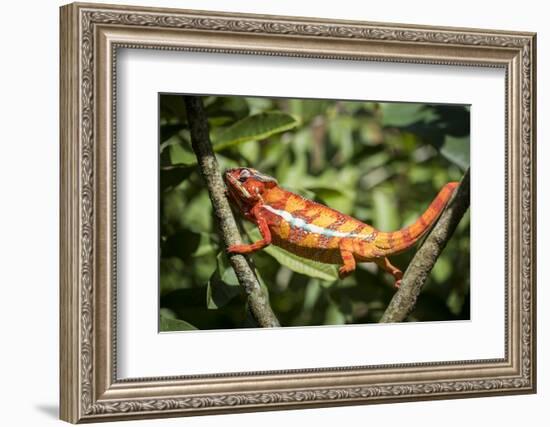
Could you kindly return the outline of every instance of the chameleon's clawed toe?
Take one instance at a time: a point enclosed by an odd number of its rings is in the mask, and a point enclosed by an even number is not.
[[[231,245],[228,247],[227,248],[227,253],[232,254],[239,254],[243,252],[242,249],[242,245],[240,245],[234,244],[236,245]]]
[[[348,270],[345,266],[343,266],[338,269],[338,275],[340,279],[343,279],[351,274],[352,271]]]

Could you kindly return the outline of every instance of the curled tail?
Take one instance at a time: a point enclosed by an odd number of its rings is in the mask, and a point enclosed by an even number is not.
[[[400,230],[393,232],[379,232],[376,237],[374,243],[381,252],[381,256],[404,251],[416,243],[420,237],[430,229],[443,210],[450,199],[459,183],[457,182],[450,182],[443,187],[425,212],[412,224]]]

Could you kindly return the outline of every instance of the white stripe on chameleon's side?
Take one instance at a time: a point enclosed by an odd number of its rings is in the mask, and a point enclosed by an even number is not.
[[[353,238],[360,238],[369,241],[374,237],[372,233],[367,235],[348,232],[343,232],[322,227],[308,223],[301,218],[294,217],[291,213],[283,210],[276,209],[268,205],[263,205],[263,207],[274,214],[279,216],[289,223],[290,226],[294,228],[298,228],[308,232],[322,235],[328,237]]]

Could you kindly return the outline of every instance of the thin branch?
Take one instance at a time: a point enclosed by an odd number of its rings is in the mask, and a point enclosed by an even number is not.
[[[470,204],[470,175],[468,169],[454,195],[425,240],[414,256],[404,274],[400,289],[393,296],[380,321],[382,323],[390,323],[403,321],[414,308],[418,297],[429,274]]]
[[[183,96],[185,103],[190,130],[193,149],[197,158],[200,172],[207,186],[220,235],[226,246],[240,243],[240,237],[233,214],[225,193],[225,188],[219,167],[211,145],[206,112],[201,98],[193,96]],[[268,297],[262,288],[247,259],[242,255],[237,254],[229,256],[229,260],[241,285],[248,296],[248,305],[253,316],[261,327],[276,327],[280,325],[269,304]]]

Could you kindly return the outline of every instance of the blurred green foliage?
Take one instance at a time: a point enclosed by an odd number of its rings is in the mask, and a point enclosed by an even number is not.
[[[446,182],[460,180],[469,163],[470,112],[468,106],[319,100],[208,96],[203,98],[209,119],[212,142],[221,168],[250,166],[277,178],[281,186],[327,205],[385,231],[397,230],[418,218]],[[246,308],[246,299],[220,245],[207,192],[196,167],[196,159],[192,151],[183,98],[177,95],[160,95],[160,331],[256,327]],[[394,294],[393,279],[372,264],[361,264],[352,276],[338,280],[335,266],[307,261],[273,246],[251,256],[261,282],[267,289],[272,307],[283,326],[302,326],[377,322]],[[424,321],[470,319],[469,272],[469,214],[465,215],[453,237],[434,267],[409,321]],[[404,271],[416,251],[412,249],[391,259],[394,264]],[[260,235],[253,225],[242,223],[242,236],[255,241]]]

